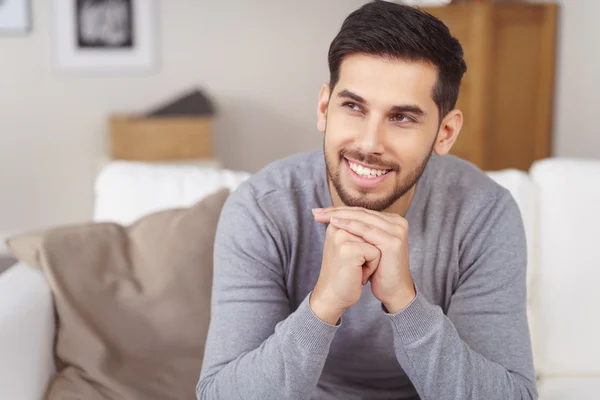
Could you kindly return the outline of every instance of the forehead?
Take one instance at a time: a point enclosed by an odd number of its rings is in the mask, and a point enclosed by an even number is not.
[[[392,105],[415,104],[425,109],[437,108],[433,99],[433,92],[437,79],[437,69],[429,63],[420,61],[408,61],[364,54],[353,54],[344,58],[341,65],[338,83],[336,85],[335,92],[346,89],[358,94],[374,106],[386,107]]]

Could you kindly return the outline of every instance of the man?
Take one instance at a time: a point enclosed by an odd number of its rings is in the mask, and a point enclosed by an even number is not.
[[[499,399],[535,399],[537,395],[526,314],[526,256],[524,232],[518,208],[509,193],[472,165],[448,154],[459,133],[464,118],[455,105],[462,76],[466,70],[461,46],[442,23],[426,13],[394,3],[377,1],[365,5],[347,18],[329,50],[330,82],[322,87],[318,108],[318,129],[324,133],[324,151],[301,154],[268,166],[233,193],[223,209],[215,243],[212,315],[203,368],[197,390],[198,399]]]

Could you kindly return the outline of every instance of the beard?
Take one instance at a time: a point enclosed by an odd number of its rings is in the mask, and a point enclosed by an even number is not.
[[[346,149],[341,150],[338,154],[329,154],[324,141],[324,154],[326,167],[328,176],[341,200],[346,206],[353,207],[360,207],[380,212],[386,210],[407,193],[414,187],[422,175],[433,152],[435,139],[430,150],[416,168],[406,174],[405,179],[400,179],[402,170],[398,164],[387,162],[379,157],[369,154],[366,155],[354,150]],[[376,197],[371,188],[358,188],[358,195],[353,195],[346,189],[342,183],[340,175],[340,171],[344,164],[346,157],[371,165],[378,166],[382,169],[389,170],[395,173],[396,181],[393,188],[387,193]]]

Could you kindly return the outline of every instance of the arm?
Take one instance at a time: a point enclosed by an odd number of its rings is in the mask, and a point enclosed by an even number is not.
[[[286,253],[276,226],[262,210],[250,190],[250,185],[244,185],[230,196],[222,212],[215,241],[211,318],[202,370],[197,389],[197,399],[254,399],[258,400],[277,399],[309,399],[316,386],[328,353],[331,342],[338,327],[324,323],[313,314],[306,298],[296,311],[291,312],[284,279],[284,269]]]
[[[477,217],[485,221],[465,236],[461,254],[461,275],[446,316],[439,306],[431,304],[420,294],[403,310],[389,317],[394,329],[395,353],[423,400],[443,399],[486,399],[491,400],[536,399],[537,395],[530,340],[526,315],[526,246],[524,232],[518,208],[509,194],[505,193],[487,213]]]

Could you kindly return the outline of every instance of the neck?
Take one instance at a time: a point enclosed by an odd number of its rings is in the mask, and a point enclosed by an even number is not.
[[[382,212],[398,214],[403,217],[405,217],[415,193],[417,184],[415,184],[401,197],[397,200],[389,207]],[[330,179],[328,179],[329,189],[333,205],[337,207],[345,206],[338,194],[333,184]]]

